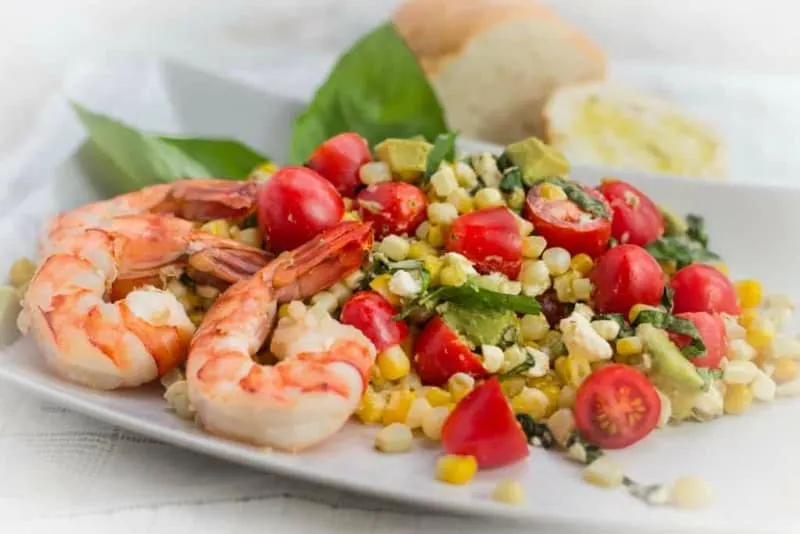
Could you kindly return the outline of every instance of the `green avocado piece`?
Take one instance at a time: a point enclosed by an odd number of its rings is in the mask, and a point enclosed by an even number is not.
[[[12,286],[0,286],[0,346],[8,345],[14,342],[20,335],[17,325],[17,318],[21,310],[18,293]]]
[[[642,340],[652,359],[652,366],[649,374],[652,381],[658,388],[671,389],[686,392],[699,392],[703,390],[705,382],[694,366],[680,351],[675,344],[671,342],[667,334],[663,331],[649,324],[643,324],[637,327],[637,334]]]
[[[686,235],[689,227],[686,219],[663,206],[659,206],[663,216],[665,225],[665,230],[664,235],[669,236],[679,236]]]
[[[388,163],[392,172],[401,176],[407,179],[412,176],[422,176],[427,167],[427,158],[429,152],[433,146],[423,139],[405,139],[389,138],[375,146],[375,152],[379,160]]]
[[[529,186],[541,179],[552,176],[564,176],[568,174],[570,169],[569,163],[559,151],[534,137],[530,137],[521,141],[506,146],[505,153],[512,163],[520,169],[524,183]]]
[[[491,310],[466,308],[449,303],[441,314],[446,323],[461,336],[473,350],[485,344],[494,345],[504,347],[512,343],[517,339],[518,331],[518,320],[516,314],[508,310]]]

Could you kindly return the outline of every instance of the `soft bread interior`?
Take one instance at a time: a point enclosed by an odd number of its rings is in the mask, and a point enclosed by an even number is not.
[[[715,131],[674,104],[624,86],[608,83],[588,83],[560,89],[553,94],[544,111],[547,141],[561,151],[571,162],[612,166],[620,168],[708,178],[723,178],[726,173],[726,158],[724,142]]]
[[[442,101],[450,126],[468,137],[500,143],[509,143],[531,135],[542,135],[543,131],[540,110],[553,89],[566,84],[603,78],[605,63],[587,43],[565,32],[563,27],[549,19],[524,18],[499,23],[474,36],[459,53],[441,63],[431,82]]]

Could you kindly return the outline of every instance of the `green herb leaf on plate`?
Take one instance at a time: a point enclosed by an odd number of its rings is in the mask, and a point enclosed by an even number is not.
[[[505,193],[512,193],[517,189],[523,189],[522,172],[516,167],[512,167],[505,170],[499,185],[499,189]]]
[[[98,184],[107,194],[117,194],[137,190],[150,185],[188,178],[213,178],[244,179],[260,164],[269,161],[267,157],[234,140],[187,138],[154,135],[141,132],[110,117],[92,112],[73,102],[73,108],[88,132],[92,143],[109,159],[120,172],[121,176],[108,176],[103,184]]]
[[[704,248],[708,248],[709,237],[705,229],[704,219],[700,216],[692,214],[686,216],[686,220],[688,227],[686,234],[689,238],[699,243]]]
[[[584,211],[598,217],[607,219],[611,219],[611,214],[604,203],[588,194],[580,185],[560,177],[547,177],[537,183],[550,183],[560,186],[564,191],[567,197]]]
[[[337,134],[352,130],[366,138],[371,146],[387,138],[408,138],[420,134],[431,141],[439,134],[447,132],[443,111],[417,59],[390,23],[386,23],[366,35],[341,57],[304,112],[296,118],[292,134],[290,159],[293,164],[303,164],[318,144]]]
[[[658,261],[675,261],[678,269],[682,268],[694,262],[705,262],[719,260],[720,256],[703,247],[702,244],[685,236],[670,236],[663,237],[645,247],[648,252]]]
[[[661,305],[665,308],[668,313],[672,312],[674,297],[674,290],[671,286],[666,286],[662,295],[661,301]]]
[[[634,327],[642,324],[649,324],[672,333],[689,337],[692,341],[684,347],[681,352],[689,359],[700,357],[706,354],[706,347],[695,324],[690,320],[674,316],[668,313],[658,310],[643,310],[637,316],[634,322]]]
[[[454,162],[456,154],[455,145],[458,134],[455,132],[450,132],[443,134],[439,134],[436,139],[431,150],[428,152],[426,171],[424,178],[425,183],[438,170],[441,163],[445,161]]]

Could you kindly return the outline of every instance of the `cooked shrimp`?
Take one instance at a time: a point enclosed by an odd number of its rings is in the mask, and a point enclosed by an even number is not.
[[[151,276],[184,261],[195,262],[208,272],[222,278],[241,279],[255,272],[268,262],[265,253],[238,243],[195,230],[191,222],[167,216],[150,214],[118,217],[109,220],[103,229],[93,228],[64,235],[51,245],[54,253],[45,258],[28,286],[19,320],[20,330],[31,333],[45,355],[47,361],[58,373],[75,382],[101,389],[136,386],[154,379],[184,362],[194,327],[179,301],[170,293],[154,288],[134,289],[118,302],[108,302],[107,295],[114,282],[119,279]]]
[[[206,221],[214,219],[231,219],[244,217],[254,212],[259,184],[253,181],[233,181],[210,179],[192,179],[151,186],[106,200],[85,205],[54,217],[49,221],[40,244],[40,251],[44,257],[50,254],[54,245],[66,235],[94,227],[103,228],[111,220],[119,216],[151,213],[175,216],[194,221]]]
[[[274,365],[261,365],[252,359],[270,334],[279,303],[307,297],[330,286],[359,267],[371,245],[372,236],[369,224],[343,223],[297,249],[279,256],[253,277],[232,286],[212,306],[192,341],[187,362],[187,383],[189,399],[199,421],[209,432],[258,445],[296,451],[320,442],[340,429],[355,410],[366,385],[376,353],[375,347],[358,329],[340,323],[329,316],[302,312],[302,304],[294,305],[293,317],[282,318],[272,339],[271,351],[280,361]]]

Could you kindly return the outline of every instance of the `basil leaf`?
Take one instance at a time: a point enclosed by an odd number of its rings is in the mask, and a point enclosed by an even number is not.
[[[682,349],[683,355],[690,359],[702,356],[706,354],[706,347],[694,323],[690,320],[674,316],[659,310],[643,310],[637,316],[634,322],[634,326],[647,323],[669,332],[689,337],[692,341]]]
[[[712,369],[701,367],[696,368],[697,373],[701,376],[704,382],[704,391],[708,391],[709,388],[713,382],[723,376],[723,371],[720,369]]]
[[[364,290],[369,288],[369,284],[377,277],[384,274],[392,274],[400,270],[413,272],[417,272],[423,285],[423,292],[427,289],[430,279],[430,274],[424,266],[423,261],[411,259],[399,261],[391,261],[384,255],[380,253],[376,253],[372,257],[371,261],[360,284],[360,290]]]
[[[658,261],[675,261],[677,268],[681,268],[696,262],[705,262],[721,259],[718,255],[706,249],[697,241],[691,239],[686,236],[670,236],[663,237],[645,247],[648,252]]]
[[[245,179],[260,164],[269,159],[235,140],[188,138],[161,136],[144,133],[107,116],[90,111],[74,102],[72,107],[87,130],[92,144],[109,159],[120,173],[119,175],[110,174],[98,175],[100,182],[96,184],[104,194],[113,195],[137,190],[150,185],[188,178],[216,178]]]
[[[671,286],[666,286],[662,295],[661,300],[661,305],[665,308],[668,313],[672,312],[674,297],[674,290]]]
[[[709,237],[705,229],[704,219],[700,216],[692,214],[687,215],[686,220],[688,227],[686,233],[689,238],[699,243],[704,248],[708,248]]]
[[[524,314],[538,314],[540,309],[539,303],[535,298],[522,295],[511,295],[486,289],[479,287],[473,280],[469,280],[460,286],[441,286],[422,295],[413,301],[394,318],[398,319],[406,317],[418,308],[425,310],[432,310],[441,303],[450,302],[465,308],[475,308],[493,310],[506,310]]]
[[[425,183],[436,172],[443,161],[448,161],[453,162],[455,159],[455,145],[458,134],[455,132],[450,132],[438,135],[434,143],[432,148],[428,153],[426,171],[424,181]]]
[[[517,189],[523,189],[522,172],[516,167],[511,167],[505,171],[498,188],[505,193],[512,193]]]
[[[620,327],[620,329],[618,337],[629,337],[635,334],[634,329],[629,325],[622,314],[614,313],[610,313],[606,314],[600,314],[593,316],[592,321],[603,320],[611,320],[617,323]]]
[[[337,134],[353,130],[367,139],[371,146],[387,138],[408,138],[419,134],[430,140],[447,131],[443,110],[417,59],[390,23],[386,23],[363,37],[340,58],[324,83],[317,91],[311,103],[295,120],[291,138],[290,161],[295,164],[303,164],[319,144]]]
[[[517,414],[516,418],[525,435],[528,442],[535,445],[539,445],[545,449],[553,448],[557,443],[553,434],[545,423],[538,423],[528,414]]]
[[[525,352],[526,357],[525,360],[515,366],[499,376],[500,380],[503,380],[527,373],[528,371],[536,366],[536,359],[533,353],[526,348],[522,348]]]
[[[611,215],[606,206],[605,203],[589,195],[580,185],[560,177],[548,177],[539,181],[539,183],[551,183],[560,186],[564,191],[568,198],[577,205],[584,211],[600,218],[610,219]]]

